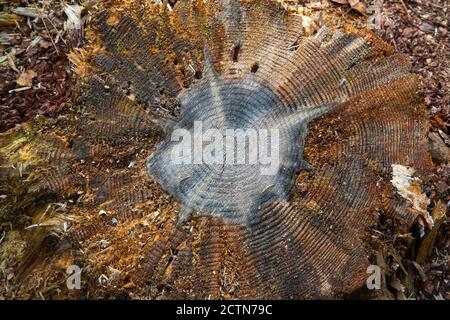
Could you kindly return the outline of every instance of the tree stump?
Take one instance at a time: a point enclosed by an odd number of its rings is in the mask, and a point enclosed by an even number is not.
[[[0,139],[1,190],[7,197],[1,200],[0,220],[21,224],[25,212],[37,226],[31,238],[34,243],[20,267],[21,290],[25,292],[34,285],[25,275],[32,269],[40,276],[54,274],[61,280],[65,266],[83,264],[83,290],[76,293],[63,288],[60,297],[86,296],[99,297],[126,295],[137,298],[240,298],[263,299],[336,298],[345,296],[366,286],[369,250],[369,230],[381,216],[399,220],[407,229],[417,218],[431,224],[421,184],[432,166],[427,144],[428,125],[418,89],[418,78],[411,73],[408,59],[368,31],[334,25],[325,18],[322,26],[313,29],[301,15],[290,14],[277,3],[266,1],[178,1],[173,8],[144,1],[117,0],[103,10],[87,30],[90,45],[73,55],[81,94],[72,110],[56,121],[37,120],[4,133]],[[201,122],[205,130],[215,128],[222,132],[227,129],[279,130],[279,165],[272,175],[261,174],[261,164],[191,163],[173,164],[170,158],[176,143],[170,138],[178,128],[193,134],[196,122]],[[100,275],[106,275],[104,284],[97,286]],[[74,248],[89,248],[81,253],[73,254]],[[53,262],[49,264],[36,263],[39,259]]]

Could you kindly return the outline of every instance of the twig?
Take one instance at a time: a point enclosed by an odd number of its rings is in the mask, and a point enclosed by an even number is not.
[[[25,36],[26,36],[26,34],[22,29],[19,24],[18,21],[14,20],[16,21],[14,21],[18,30]]]
[[[27,86],[29,87],[22,87],[14,89],[8,91],[8,93],[20,92],[25,91],[31,89],[31,87]]]
[[[59,53],[59,51],[55,44],[53,39],[49,31],[43,18],[41,17],[43,24],[46,30],[47,35],[50,39],[57,53],[58,55]]]
[[[53,22],[48,16],[47,14],[45,18],[52,24],[52,25],[54,29],[58,34],[59,35],[61,40],[63,41],[66,46],[67,44],[67,43],[64,38],[63,36],[57,28]]]
[[[3,229],[2,236],[0,239],[0,245],[2,243],[6,235],[6,231],[4,230]]]
[[[411,19],[410,13],[409,15],[408,9],[404,1],[405,0],[400,0],[401,3],[409,19],[410,17]]]
[[[47,36],[50,38],[51,42],[57,53],[58,54],[60,53],[49,31],[45,22],[44,17],[41,12],[40,8],[38,8],[35,6],[36,11],[39,17],[42,21],[45,29],[46,31]]]

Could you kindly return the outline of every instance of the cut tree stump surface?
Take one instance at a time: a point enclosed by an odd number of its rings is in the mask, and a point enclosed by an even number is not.
[[[320,18],[267,1],[178,1],[174,6],[165,7],[145,1],[114,0],[95,12],[85,31],[88,44],[68,55],[74,64],[74,103],[57,118],[39,116],[0,134],[0,220],[4,236],[0,248],[5,258],[3,273],[12,275],[13,288],[0,291],[4,297],[93,298],[120,297],[162,299],[212,299],[221,298],[272,299],[347,298],[366,288],[367,269],[379,255],[390,261],[397,250],[386,244],[390,231],[384,229],[384,240],[373,232],[386,227],[386,221],[395,221],[397,230],[407,233],[417,227],[426,233],[446,215],[430,215],[433,205],[427,187],[433,183],[433,164],[429,146],[430,114],[420,92],[422,78],[412,72],[410,60],[372,32],[351,23],[342,23],[342,13],[325,11]],[[262,175],[260,165],[186,164],[181,166],[171,163],[172,134],[177,128],[193,132],[196,120],[206,128],[278,129],[280,133],[280,167],[275,175]],[[68,290],[65,285],[66,268],[73,264],[82,267],[82,290]],[[394,287],[392,270],[385,270],[384,286]],[[46,288],[41,287],[40,279],[46,279]]]

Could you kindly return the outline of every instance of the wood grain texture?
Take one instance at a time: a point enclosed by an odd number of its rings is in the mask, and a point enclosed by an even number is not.
[[[54,168],[45,175],[34,173],[47,188],[38,195],[44,200],[49,194],[64,199],[82,188],[83,198],[67,209],[82,218],[61,235],[61,243],[89,248],[86,259],[101,253],[90,266],[88,290],[93,297],[116,296],[125,293],[134,298],[254,298],[285,299],[341,297],[363,287],[367,278],[368,254],[365,241],[367,231],[381,214],[398,219],[408,227],[419,215],[397,194],[390,183],[393,163],[413,167],[420,178],[426,176],[431,164],[426,144],[428,128],[418,91],[418,80],[411,72],[407,59],[371,34],[326,25],[313,35],[304,31],[301,16],[289,15],[275,3],[268,1],[178,1],[172,12],[144,0],[135,2],[113,1],[94,22],[95,44],[102,47],[95,59],[97,74],[93,74],[75,116],[67,122],[76,132],[67,132],[62,125],[57,126],[65,141],[60,146],[37,143],[39,156],[38,169]],[[282,127],[281,141],[282,171],[271,177],[262,177],[257,166],[248,165],[219,172],[197,165],[175,168],[169,162],[171,129],[191,127],[197,119],[209,125],[262,128]],[[25,161],[11,156],[12,132],[1,137],[0,154],[2,192],[13,181],[11,165]],[[91,284],[112,265],[123,271],[113,285],[99,288]],[[180,210],[187,208],[194,211],[192,215],[179,219]],[[27,208],[29,202],[21,200],[13,206]],[[106,240],[110,249],[99,248],[98,242]],[[1,219],[11,203],[2,204]],[[31,188],[30,179],[16,184]],[[36,199],[37,195],[28,191],[26,199]],[[99,210],[105,210],[106,216],[99,216]],[[51,272],[42,266],[41,273]]]

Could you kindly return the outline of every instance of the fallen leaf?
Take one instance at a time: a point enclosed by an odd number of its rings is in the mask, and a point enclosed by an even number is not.
[[[396,290],[399,291],[403,292],[404,291],[404,287],[401,282],[398,278],[394,277],[389,281],[389,285]]]
[[[444,121],[437,115],[436,116],[435,114],[434,119],[436,123],[441,129],[446,131],[446,125]]]
[[[53,45],[52,44],[50,41],[42,40],[39,44],[41,48],[47,49],[48,48]]]
[[[366,4],[363,2],[359,0],[331,0],[332,2],[340,4],[348,4],[352,7],[351,8],[365,15],[368,13]]]
[[[439,134],[442,138],[446,144],[450,146],[450,137],[445,133],[441,130],[438,130]]]
[[[432,217],[435,222],[434,226],[425,236],[421,242],[418,251],[416,258],[416,262],[419,264],[423,264],[426,260],[431,254],[435,243],[438,232],[444,220],[446,212],[446,206],[442,201],[438,201],[435,206],[432,213]]]
[[[362,14],[366,15],[368,13],[366,4],[359,0],[350,0],[348,1],[351,7],[351,8],[356,10]]]
[[[402,32],[403,37],[407,38],[411,35],[412,35],[415,30],[414,28],[408,27],[404,29],[403,34]]]
[[[29,70],[20,74],[16,81],[17,84],[22,87],[31,87],[33,83],[33,79],[37,76],[37,73],[33,70]]]
[[[428,23],[422,23],[419,27],[420,30],[424,32],[431,32],[435,30],[435,27],[432,25]]]
[[[430,149],[432,158],[437,164],[444,163],[450,161],[450,149],[446,144],[441,137],[443,136],[441,135],[440,135],[436,132],[430,132],[429,135]]]
[[[427,279],[426,273],[425,272],[422,266],[416,262],[414,261],[412,261],[413,264],[416,269],[422,280],[422,281],[426,281]]]
[[[423,285],[423,287],[422,287],[425,292],[429,294],[432,294],[434,290],[434,286],[432,282],[428,280],[429,281],[426,281]]]

